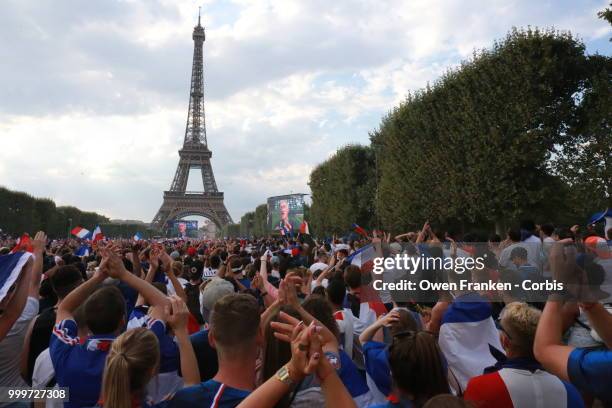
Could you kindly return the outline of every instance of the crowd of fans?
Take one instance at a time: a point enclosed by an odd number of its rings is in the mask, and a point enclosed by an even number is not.
[[[427,222],[422,230],[394,236],[378,232],[356,239],[267,238],[195,240],[182,239],[142,240],[105,239],[92,244],[72,239],[49,240],[43,232],[36,233],[29,249],[6,236],[0,244],[0,316],[0,387],[68,388],[69,399],[34,402],[38,406],[129,408],[136,407],[458,407],[553,407],[612,406],[612,298],[605,290],[612,282],[611,230],[599,237],[591,227],[566,229],[526,221],[503,237],[456,234],[432,229]],[[373,292],[372,280],[398,281],[398,271],[388,270],[380,277],[361,267],[350,256],[369,244],[380,258],[401,255],[437,257],[474,256],[466,242],[486,242],[489,256],[484,273],[487,279],[499,280],[509,272],[521,277],[548,277],[568,280],[568,276],[600,275],[599,297],[588,300],[567,289],[550,293],[545,301],[533,302],[502,294],[468,291],[439,291],[427,302],[399,296],[390,291]],[[29,407],[31,402],[15,401],[0,406]],[[77,256],[84,244],[91,244],[91,253]]]

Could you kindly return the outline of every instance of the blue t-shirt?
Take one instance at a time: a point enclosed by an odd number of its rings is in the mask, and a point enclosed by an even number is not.
[[[581,391],[585,391],[607,403],[612,405],[612,350],[598,349],[576,348],[569,354],[567,370],[570,381]]]
[[[214,380],[210,380],[199,384],[184,388],[178,391],[174,396],[170,402],[169,407],[173,408],[204,407],[227,408],[234,408],[249,395],[251,391],[236,389]]]
[[[247,289],[250,289],[251,285],[251,281],[247,278],[245,277],[242,278],[237,280]]]
[[[126,315],[129,316],[134,308],[137,301],[138,296],[138,292],[127,284],[123,282],[119,282],[117,286],[121,291],[126,303]]]
[[[50,343],[50,355],[55,371],[55,375],[58,386],[63,387],[68,387],[70,391],[70,401],[64,404],[64,408],[87,407],[95,406],[99,399],[105,362],[111,344],[115,337],[111,334],[105,335],[91,335],[82,346],[77,335],[78,329],[76,322],[71,319],[66,319],[56,325]],[[151,321],[150,328],[159,339],[165,334],[165,324],[159,320]]]
[[[366,380],[359,372],[356,366],[349,355],[342,350],[339,351],[340,357],[340,362],[341,366],[338,371],[338,375],[353,398],[366,394],[369,390]]]
[[[191,335],[190,340],[194,350],[199,369],[201,380],[203,382],[212,379],[216,374],[218,370],[218,363],[217,352],[210,344],[208,338],[208,330],[205,329]]]
[[[372,379],[382,394],[389,395],[391,391],[391,376],[388,353],[388,347],[385,343],[373,341],[368,341],[362,347],[365,363],[366,372]]]

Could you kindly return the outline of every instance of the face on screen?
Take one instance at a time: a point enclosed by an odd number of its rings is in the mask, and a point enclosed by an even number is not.
[[[281,200],[279,204],[280,211],[281,217],[283,220],[287,220],[288,218],[289,212],[289,208],[288,204],[286,200]]]

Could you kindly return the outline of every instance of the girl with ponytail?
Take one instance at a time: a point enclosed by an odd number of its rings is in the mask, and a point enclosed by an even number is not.
[[[156,374],[159,364],[160,354],[158,340],[153,332],[145,328],[136,328],[123,333],[113,342],[106,360],[103,379],[102,396],[99,406],[117,408],[149,407],[144,400],[146,387],[152,377]]]

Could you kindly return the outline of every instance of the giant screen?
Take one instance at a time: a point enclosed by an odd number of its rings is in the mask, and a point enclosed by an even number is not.
[[[268,212],[268,227],[270,231],[279,231],[284,229],[286,231],[298,231],[300,226],[304,219],[304,198],[305,194],[289,194],[291,195],[276,196],[268,198],[267,202]]]

